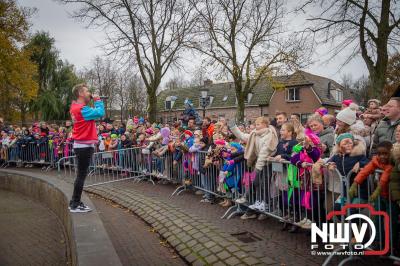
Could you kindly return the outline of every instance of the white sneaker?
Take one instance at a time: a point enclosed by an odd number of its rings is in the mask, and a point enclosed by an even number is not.
[[[263,200],[258,206],[258,210],[263,212],[267,211],[267,206],[265,202]]]
[[[296,225],[302,227],[303,225],[308,219],[306,217],[301,220],[301,221],[294,223]]]
[[[258,210],[259,206],[261,203],[261,202],[257,200],[254,204],[250,205],[249,208],[254,210]]]
[[[243,204],[247,202],[247,199],[243,196],[241,197],[235,201],[235,202],[239,204]]]
[[[312,221],[308,219],[305,219],[305,220],[301,226],[303,229],[311,229],[311,227]]]
[[[92,211],[90,208],[82,203],[81,204],[74,208],[70,207],[69,208],[70,212],[73,213],[86,213]]]

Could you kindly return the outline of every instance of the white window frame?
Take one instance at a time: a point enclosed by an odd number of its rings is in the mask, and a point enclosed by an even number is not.
[[[331,90],[331,92],[330,92],[332,97],[334,98],[336,102],[342,102],[343,100],[343,91],[338,89],[333,89],[335,90]]]
[[[293,88],[286,88],[285,93],[285,98],[286,102],[299,102],[300,100],[300,88],[296,87],[291,87]],[[291,91],[294,90],[294,99],[290,99],[289,97],[290,95],[290,91]],[[296,97],[297,94],[297,98]],[[296,92],[297,90],[297,93]]]

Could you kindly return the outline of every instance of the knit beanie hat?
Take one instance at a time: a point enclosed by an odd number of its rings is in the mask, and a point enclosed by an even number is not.
[[[328,110],[324,107],[321,107],[319,108],[314,111],[314,113],[318,113],[321,117],[327,114],[328,114]]]
[[[344,105],[348,107],[351,103],[352,103],[354,102],[350,99],[346,99],[342,101],[342,105]]]
[[[369,101],[368,99],[367,106],[369,106],[370,102],[374,102],[379,106],[381,104],[380,100],[376,99],[370,99]]]
[[[340,144],[341,141],[345,139],[349,139],[348,138],[354,141],[354,136],[350,133],[345,133],[341,134],[337,137],[335,142],[337,143],[335,144]]]
[[[230,142],[229,145],[234,148],[239,152],[240,152],[244,149],[243,148],[238,142]]]
[[[184,133],[185,135],[189,135],[191,138],[193,135],[193,133],[189,130],[185,130]]]
[[[117,139],[118,135],[117,137],[117,134],[111,134],[111,138],[113,139]]]
[[[226,145],[226,143],[224,139],[216,139],[214,142],[215,145]]]
[[[336,119],[345,123],[348,125],[353,125],[356,121],[356,111],[351,108],[348,107],[342,110],[337,114]]]

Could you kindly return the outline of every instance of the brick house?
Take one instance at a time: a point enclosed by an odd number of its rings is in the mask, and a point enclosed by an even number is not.
[[[348,90],[333,80],[299,70],[290,75],[286,76],[273,77],[274,84],[278,84],[277,88],[273,88],[269,82],[260,82],[248,96],[245,106],[245,118],[247,122],[253,122],[258,116],[274,116],[276,111],[284,111],[289,115],[293,113],[300,114],[303,121],[319,107],[324,106],[332,113],[336,110],[340,109],[342,99],[353,99],[352,92]],[[235,118],[237,104],[233,82],[218,83],[214,84],[210,80],[206,80],[203,86],[192,87],[173,90],[166,90],[159,93],[157,97],[158,119],[164,122],[178,120],[184,108],[184,102],[186,98],[190,99],[194,104],[201,117],[204,110],[205,115],[217,119],[224,116],[227,120]],[[203,110],[200,105],[200,94],[203,89],[207,89],[210,100],[210,104]]]

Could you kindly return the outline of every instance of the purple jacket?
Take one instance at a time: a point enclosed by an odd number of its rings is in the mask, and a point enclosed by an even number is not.
[[[319,160],[321,155],[321,151],[316,147],[314,147],[311,149],[306,150],[306,152],[308,156],[314,163]],[[304,161],[301,157],[301,154],[299,153],[295,153],[290,159],[291,164],[292,164],[300,168],[302,163],[308,161]]]

